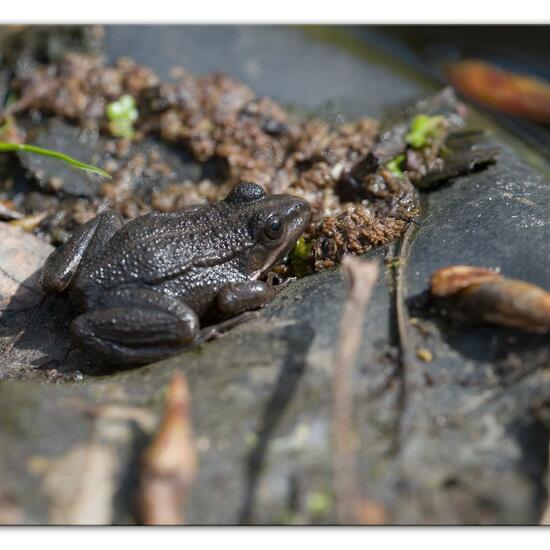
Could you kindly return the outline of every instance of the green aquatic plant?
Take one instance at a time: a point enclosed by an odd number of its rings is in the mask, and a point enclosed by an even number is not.
[[[130,94],[124,94],[116,101],[109,103],[106,107],[106,115],[109,121],[109,129],[112,135],[116,137],[122,137],[132,139],[134,135],[134,131],[133,124],[137,119],[139,115],[136,105],[135,99]]]
[[[41,155],[62,161],[78,169],[92,173],[111,180],[110,174],[101,168],[82,162],[60,152],[39,147],[33,145],[13,143],[0,141],[0,152],[23,152]]]

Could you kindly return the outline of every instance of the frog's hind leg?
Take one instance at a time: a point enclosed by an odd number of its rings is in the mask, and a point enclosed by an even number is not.
[[[48,294],[59,293],[65,290],[73,278],[81,264],[87,260],[93,258],[122,226],[122,220],[117,214],[111,211],[106,211],[99,214],[91,220],[77,228],[67,242],[59,247],[46,259],[39,283],[44,292]]]
[[[86,348],[94,351],[112,363],[125,366],[140,365],[160,360],[193,346],[199,331],[199,321],[194,311],[178,300],[149,289],[128,288],[113,291],[103,295],[97,309],[87,312],[73,320],[71,330],[76,339]]]

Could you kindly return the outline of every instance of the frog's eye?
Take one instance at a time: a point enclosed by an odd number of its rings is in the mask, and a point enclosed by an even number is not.
[[[284,225],[280,218],[276,216],[271,216],[267,221],[264,227],[264,232],[268,239],[272,240],[276,240],[280,238],[283,233]]]

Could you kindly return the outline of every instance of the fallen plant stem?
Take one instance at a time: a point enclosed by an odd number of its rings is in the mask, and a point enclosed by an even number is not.
[[[0,201],[0,221],[5,221],[20,220],[25,216],[21,212],[17,211],[11,202],[12,201]]]
[[[104,170],[100,168],[77,160],[60,152],[39,147],[33,145],[25,144],[12,143],[0,141],[0,152],[24,152],[36,154],[56,159],[64,162],[74,167],[100,176],[111,180],[110,174]]]
[[[168,390],[163,420],[151,444],[145,451],[142,458],[137,503],[140,524],[148,525],[179,525],[185,523],[183,508],[196,473],[197,460],[190,420],[190,394],[185,377],[179,373],[172,377]]]
[[[353,418],[353,371],[363,336],[363,324],[365,311],[378,276],[378,264],[374,261],[364,262],[354,257],[346,256],[342,263],[342,272],[347,285],[347,297],[343,309],[340,325],[339,343],[336,356],[333,389],[332,431],[333,445],[333,466],[337,521],[340,524],[353,524],[360,523],[361,498],[358,482],[355,433]]]
[[[10,226],[18,227],[28,232],[32,232],[51,212],[45,211],[46,212],[41,212],[28,216],[23,217],[19,219],[12,220],[7,222]]]

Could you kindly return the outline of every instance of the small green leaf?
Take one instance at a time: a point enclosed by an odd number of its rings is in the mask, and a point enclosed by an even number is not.
[[[112,102],[114,103],[109,103],[106,108],[106,113],[109,120],[113,120],[122,117],[124,112],[123,108],[119,102]]]
[[[393,159],[386,163],[386,168],[395,176],[401,176],[403,173],[403,166],[405,159],[405,154],[400,154],[393,158]]]
[[[118,137],[132,138],[134,135],[133,123],[138,119],[139,113],[137,109],[135,100],[131,95],[125,94],[116,101],[109,103],[106,107],[106,115],[109,120],[109,130],[113,136]]]
[[[135,100],[131,95],[127,94],[123,95],[119,100],[120,105],[124,108],[124,112],[128,112],[135,108],[136,104],[135,105]]]
[[[19,151],[31,153],[57,159],[77,168],[100,176],[111,180],[111,177],[109,173],[98,167],[85,163],[79,161],[69,156],[57,151],[46,149],[32,145],[11,143],[7,142],[0,142],[0,152],[15,152]]]
[[[429,140],[437,138],[440,133],[444,128],[445,123],[445,119],[442,115],[430,116],[423,114],[419,114],[412,119],[410,130],[405,137],[406,143],[415,149],[419,149],[425,146]]]
[[[290,253],[291,259],[304,260],[308,259],[311,247],[311,244],[306,241],[304,237],[300,237],[295,244]]]
[[[307,275],[310,271],[309,257],[311,249],[311,243],[306,241],[304,237],[300,237],[291,250],[289,254],[291,272],[296,276],[302,276]]]
[[[134,130],[131,121],[123,119],[116,120],[109,121],[109,130],[113,136],[131,139],[134,137]]]

